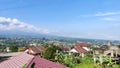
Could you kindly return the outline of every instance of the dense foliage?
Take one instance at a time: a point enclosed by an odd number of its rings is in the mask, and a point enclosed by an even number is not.
[[[14,45],[11,45],[10,48],[11,52],[17,52],[18,51],[18,47]]]
[[[66,54],[60,53],[56,53],[55,60],[56,62],[64,65],[71,68],[75,68],[76,64],[80,64],[89,63],[93,63],[93,58],[88,55],[87,54],[85,58],[79,57],[81,56],[77,56]]]
[[[45,59],[52,60],[55,58],[55,54],[57,50],[60,51],[61,50],[60,47],[56,46],[50,46],[52,47],[48,47],[43,54],[43,56]]]

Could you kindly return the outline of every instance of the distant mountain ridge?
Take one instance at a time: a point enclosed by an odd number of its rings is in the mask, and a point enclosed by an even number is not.
[[[74,38],[68,37],[58,36],[46,34],[42,34],[27,32],[8,32],[2,31],[4,32],[0,32],[0,37],[14,38],[43,38],[52,39],[61,40],[59,41],[64,40],[68,40],[76,42],[78,41],[79,42],[89,42],[93,44],[102,44],[107,42],[108,41],[112,41],[112,43],[116,43],[114,44],[119,43],[120,43],[120,41],[114,40],[107,40],[97,39],[93,39],[79,38]]]

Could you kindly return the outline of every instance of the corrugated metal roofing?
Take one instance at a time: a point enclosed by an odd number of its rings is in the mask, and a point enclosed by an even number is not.
[[[88,51],[81,47],[75,47],[77,48],[74,48],[77,52],[82,53],[80,52],[85,53]]]
[[[88,47],[92,45],[89,43],[83,42],[79,42],[81,43],[76,43],[75,48],[74,48],[77,52],[81,52],[84,53],[88,52],[87,49],[83,48],[84,47]]]
[[[74,46],[81,47],[87,47],[91,46],[91,44],[86,42],[79,42],[81,43],[76,43],[76,45]]]
[[[27,68],[31,68],[31,66],[34,62],[35,64],[34,68],[67,68],[65,66],[58,64],[48,60],[35,56],[27,54],[28,53],[22,53],[16,56],[11,58],[11,59],[4,61],[0,63],[0,68],[21,68],[25,65],[23,64],[27,64]]]
[[[31,53],[30,51],[32,50],[34,53],[34,54],[38,54],[43,52],[44,48],[41,46],[30,46],[32,47],[28,47],[28,52]]]
[[[22,54],[18,54],[17,56],[12,57],[8,60],[4,61],[0,63],[0,68],[22,68],[23,65],[29,63],[34,56],[24,53],[20,53]]]
[[[33,63],[35,64],[34,68],[67,68],[64,66],[50,61],[36,56],[37,57],[34,57],[32,61],[28,64],[28,68],[30,68]]]

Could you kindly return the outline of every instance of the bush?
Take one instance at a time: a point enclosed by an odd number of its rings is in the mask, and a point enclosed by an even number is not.
[[[81,58],[79,57],[75,57],[75,63],[77,64],[81,63]]]
[[[73,68],[74,68],[75,64],[75,60],[74,57],[66,54],[65,56],[64,54],[64,63],[62,63],[68,67]]]

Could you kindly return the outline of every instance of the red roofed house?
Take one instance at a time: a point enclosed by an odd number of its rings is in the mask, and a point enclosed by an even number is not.
[[[42,54],[44,50],[45,49],[41,46],[31,46],[29,47],[24,51],[30,54],[35,55],[35,56],[38,55],[42,56]]]
[[[9,59],[0,63],[0,68],[23,68],[23,66],[26,66],[26,68],[32,68],[30,67],[39,68],[68,68],[64,66],[53,62],[39,57],[38,56],[34,56],[26,53],[22,53]]]
[[[83,58],[85,55],[85,53],[90,52],[90,48],[88,48],[92,45],[90,43],[84,42],[79,42],[81,43],[76,43],[74,48],[70,50],[70,52],[80,54]]]
[[[63,53],[68,53],[70,51],[70,47],[68,46],[62,46],[60,47]]]

